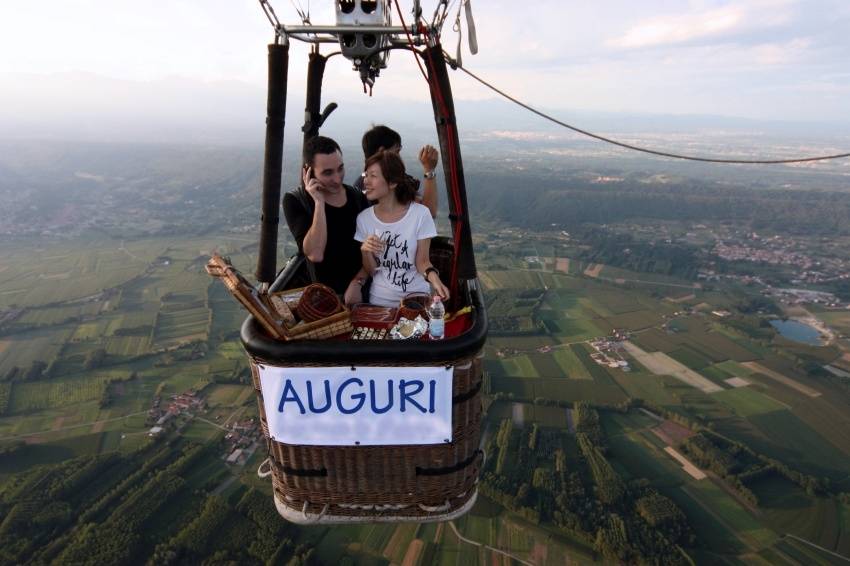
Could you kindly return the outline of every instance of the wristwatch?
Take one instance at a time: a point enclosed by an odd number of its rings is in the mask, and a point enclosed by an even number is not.
[[[428,275],[432,272],[436,273],[439,278],[439,270],[438,270],[433,266],[429,266],[425,271],[423,275],[423,276],[427,282],[428,278]]]
[[[430,171],[426,172],[423,174],[423,178],[426,179],[433,179],[436,177],[436,173],[435,169]]]

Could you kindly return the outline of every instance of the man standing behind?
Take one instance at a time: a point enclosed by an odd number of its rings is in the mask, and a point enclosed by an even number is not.
[[[369,205],[362,192],[343,184],[344,166],[341,149],[333,139],[317,135],[304,145],[303,156],[305,167],[302,173],[302,186],[285,194],[283,200],[284,215],[300,251],[314,266],[317,281],[327,285],[343,296],[347,305],[362,301],[362,286],[365,281],[362,271],[362,261],[358,242],[354,240],[357,215]]]
[[[417,189],[416,201],[426,206],[430,210],[432,218],[436,218],[438,210],[438,195],[435,170],[438,164],[439,152],[432,145],[425,145],[419,151],[418,158],[423,168],[423,181],[421,189],[419,180],[408,176]],[[365,160],[381,150],[391,151],[397,154],[401,152],[402,146],[400,134],[394,130],[384,125],[378,125],[365,132],[362,138],[362,146]],[[363,180],[361,175],[354,183],[354,188],[363,191]]]

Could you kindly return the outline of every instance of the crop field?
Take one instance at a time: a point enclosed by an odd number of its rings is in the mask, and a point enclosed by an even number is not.
[[[58,407],[62,407],[99,399],[105,386],[109,379],[104,377],[93,377],[89,378],[54,380],[44,382],[18,383],[13,386],[9,413],[21,413]]]
[[[690,339],[691,344],[701,351],[715,362],[721,362],[729,359],[740,362],[751,361],[759,357],[748,349],[743,347],[720,332],[696,332],[691,334]]]
[[[797,380],[787,376],[786,374],[771,369],[760,363],[752,362],[744,362],[745,367],[758,374],[764,376],[793,389],[810,397],[817,397],[821,395],[819,391],[802,383]]]
[[[606,334],[607,331],[601,331],[598,323],[603,323],[601,319],[592,320],[586,319],[569,318],[560,316],[544,316],[544,321],[550,333],[557,336],[558,341],[564,343],[568,343],[588,340]]]
[[[733,360],[729,360],[715,365],[716,367],[724,372],[736,377],[746,377],[752,374],[752,370],[744,366]]]
[[[609,439],[609,459],[613,466],[626,478],[636,479],[645,478],[649,480],[650,484],[666,493],[670,492],[682,485],[689,478],[678,464],[668,456],[649,438],[653,436],[650,432],[644,433],[636,432],[611,435]]]
[[[715,393],[708,394],[702,391],[683,384],[682,388],[675,391],[675,395],[677,399],[677,406],[669,408],[675,410],[681,408],[692,414],[699,414],[712,419],[726,419],[735,417],[734,411],[714,398]]]
[[[51,328],[41,329],[18,333],[3,338],[4,347],[0,353],[0,376],[4,376],[14,367],[27,371],[34,361],[42,361],[49,365],[57,356],[66,340],[73,333],[72,329],[63,327],[58,329]]]
[[[602,269],[598,276],[610,279],[620,279],[656,283],[666,283],[676,285],[692,286],[692,282],[661,274],[642,272],[637,272],[617,267],[605,265]]]
[[[104,303],[100,301],[94,301],[82,304],[33,309],[27,309],[21,317],[16,322],[22,324],[41,326],[59,324],[75,317],[95,316],[99,313]]]
[[[839,503],[825,498],[809,496],[801,488],[778,475],[774,475],[760,479],[748,486],[758,496],[760,508],[764,510],[770,526],[778,532],[784,533],[788,532],[832,550],[838,549],[842,528]]]
[[[712,363],[712,361],[696,350],[686,345],[684,345],[666,354],[667,355],[694,370],[699,371]]]
[[[754,548],[760,548],[771,544],[777,539],[777,535],[769,529],[761,525],[758,520],[719,487],[710,481],[690,482],[683,490],[705,507],[727,525],[743,540]]]
[[[71,342],[96,340],[104,335],[109,322],[106,318],[85,322],[79,324],[74,331],[70,339]]]
[[[761,393],[749,387],[729,389],[714,394],[714,398],[732,409],[741,417],[748,417],[754,415],[769,413],[773,411],[779,411],[789,407],[767,395]]]
[[[850,458],[811,427],[788,410],[784,410],[750,416],[745,419],[720,419],[716,424],[717,432],[745,443],[754,450],[770,457],[775,458],[802,472],[830,477],[832,481],[845,482],[850,471]]]
[[[708,481],[692,481],[678,489],[665,492],[684,511],[692,525],[698,525],[697,536],[703,547],[713,553],[726,556],[759,549],[776,540],[776,536],[770,531],[761,527],[750,514],[718,487]],[[707,488],[703,491],[695,489],[697,483]],[[737,560],[732,560],[729,564],[738,564]],[[717,558],[713,558],[706,563],[713,563]]]
[[[635,293],[624,293],[620,291],[611,291],[594,289],[591,294],[593,300],[597,303],[604,305],[607,310],[613,315],[620,315],[637,311],[643,310],[647,307],[639,301]]]
[[[715,364],[699,369],[700,374],[710,379],[716,383],[725,382],[732,377],[731,375],[722,370]]]
[[[655,328],[636,334],[631,338],[632,342],[638,345],[647,352],[654,352],[659,351],[667,353],[671,352],[679,347],[679,343],[676,339],[676,335],[670,335],[663,331]]]
[[[595,378],[591,380],[573,380],[561,378],[543,378],[531,379],[493,375],[491,379],[491,385],[494,392],[500,392],[512,393],[519,399],[533,399],[537,397],[554,400],[571,402],[581,400],[603,404],[615,404],[623,401],[626,397],[624,393],[608,374],[603,378]]]
[[[0,253],[11,267],[3,273],[2,285],[4,290],[0,295],[0,309],[14,303],[20,306],[34,306],[92,296],[105,289],[124,283],[143,271],[148,262],[155,258],[155,251],[145,247],[143,243],[136,242],[125,250],[119,249],[120,243],[100,241],[91,245],[55,245],[42,248],[6,246],[0,247]]]
[[[552,352],[546,353],[532,353],[527,356],[534,368],[537,376],[549,378],[565,378],[567,377],[560,366],[555,359]]]
[[[815,566],[831,566],[836,565],[840,566],[846,563],[846,559],[840,558],[814,547],[809,544],[793,538],[789,535],[776,543],[771,549],[780,556],[784,563],[791,564],[803,564]]]
[[[564,376],[570,379],[593,379],[585,366],[570,348],[559,348],[551,352],[551,356],[561,369]]]
[[[212,319],[210,333],[213,338],[220,340],[227,336],[238,332],[247,315],[247,313],[227,291],[225,286],[221,282],[212,281],[207,288],[210,309],[212,313]]]
[[[663,320],[658,313],[647,310],[641,310],[618,315],[605,317],[604,322],[613,329],[624,329],[633,331],[651,327],[661,324]]]
[[[531,422],[535,422],[542,426],[563,429],[567,429],[567,410],[562,407],[553,407],[537,405],[530,405],[528,418]]]
[[[530,271],[482,271],[478,273],[486,290],[493,289],[524,289],[543,288],[540,272]]]
[[[690,385],[707,393],[712,393],[724,389],[663,353],[659,352],[648,354],[635,345],[629,342],[625,342],[624,346],[629,354],[636,358],[639,362],[653,373],[657,375],[671,375]]]
[[[633,372],[612,372],[612,376],[621,388],[625,390],[630,397],[643,399],[662,406],[675,404],[677,400],[672,393],[671,383],[680,384],[675,378],[664,376],[659,376],[646,372],[631,371]]]
[[[208,391],[209,393],[207,398],[209,406],[217,406],[221,405],[230,406],[236,401],[248,386],[246,385],[239,385],[220,384],[209,387]]]
[[[150,340],[149,336],[115,336],[108,338],[105,342],[105,347],[107,354],[124,357],[135,357],[149,352],[150,348]]]
[[[192,308],[166,313],[160,313],[156,324],[154,343],[156,347],[163,347],[182,342],[186,342],[197,339],[206,339],[209,325],[210,312],[207,308]]]
[[[502,370],[497,375],[510,377],[523,378],[534,378],[539,377],[529,357],[524,355],[507,358],[499,359],[498,363]]]

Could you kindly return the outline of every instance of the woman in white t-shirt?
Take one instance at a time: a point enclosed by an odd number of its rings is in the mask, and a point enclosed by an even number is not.
[[[358,215],[355,239],[360,242],[364,268],[373,278],[370,294],[370,303],[383,306],[398,306],[403,297],[411,293],[430,293],[430,288],[444,300],[449,298],[449,291],[440,279],[439,273],[429,260],[430,238],[437,235],[435,224],[428,208],[414,201],[416,190],[406,178],[404,165],[398,154],[388,151],[380,151],[366,160],[364,176],[364,192],[369,201],[376,201],[375,205],[364,210]]]

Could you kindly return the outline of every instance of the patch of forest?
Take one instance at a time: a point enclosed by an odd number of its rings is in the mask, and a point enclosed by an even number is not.
[[[586,223],[602,224],[644,219],[723,222],[750,226],[755,230],[773,230],[802,235],[850,235],[850,193],[776,188],[752,188],[696,179],[684,179],[668,183],[652,183],[630,176],[620,183],[599,184],[577,177],[551,178],[528,173],[501,173],[480,173],[468,178],[470,207],[474,213],[529,228],[552,224],[573,227]]]

